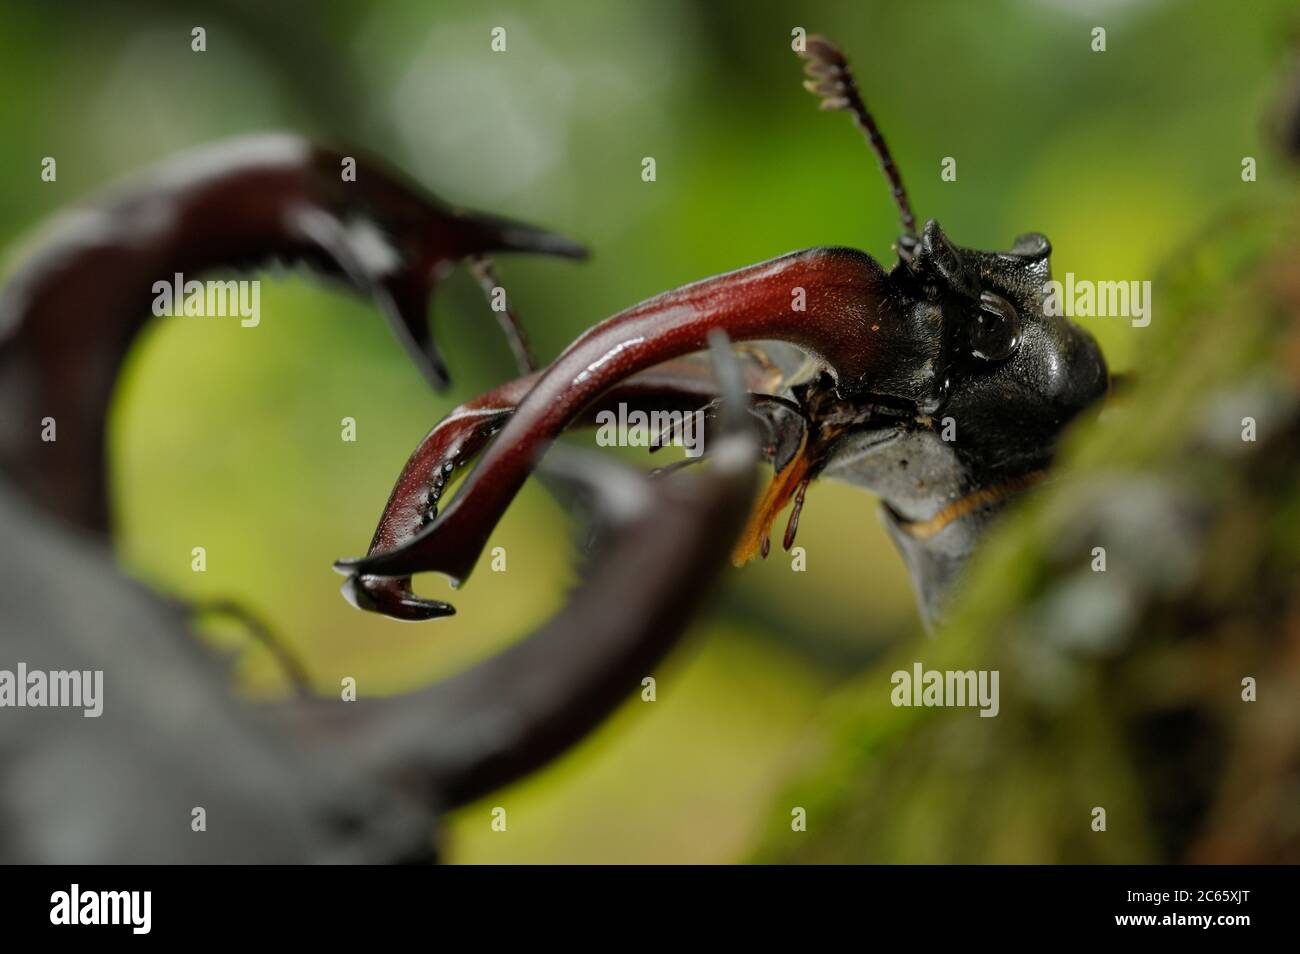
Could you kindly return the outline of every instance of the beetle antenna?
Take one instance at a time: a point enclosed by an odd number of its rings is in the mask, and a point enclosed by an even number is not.
[[[836,46],[820,34],[807,37],[806,50],[799,55],[808,61],[805,71],[809,78],[804,81],[805,88],[822,98],[820,109],[851,111],[859,128],[863,131],[880,162],[881,167],[891,187],[905,234],[917,235],[916,222],[901,176],[881,132],[866,107],[844,56]]]

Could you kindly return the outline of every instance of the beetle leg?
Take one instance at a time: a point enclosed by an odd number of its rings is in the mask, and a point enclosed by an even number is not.
[[[228,599],[216,599],[180,603],[194,621],[209,617],[223,617],[240,622],[252,640],[259,644],[273,657],[295,694],[302,698],[312,696],[312,682],[308,668],[297,651],[284,640],[271,624],[247,607],[236,601]]]
[[[470,257],[469,268],[488,299],[514,355],[520,374],[527,374],[537,370],[538,365],[529,345],[526,334],[508,297],[499,311],[496,307],[495,295],[502,286],[491,258],[485,255]]]

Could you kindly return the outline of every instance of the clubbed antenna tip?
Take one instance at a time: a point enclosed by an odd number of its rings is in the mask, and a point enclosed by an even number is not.
[[[899,210],[902,227],[906,234],[916,235],[916,221],[898,169],[893,160],[884,138],[862,99],[845,57],[835,45],[819,34],[807,37],[805,51],[799,55],[807,61],[805,72],[809,78],[804,83],[805,88],[821,98],[821,110],[850,110],[879,159],[881,167],[891,187],[895,202]]]

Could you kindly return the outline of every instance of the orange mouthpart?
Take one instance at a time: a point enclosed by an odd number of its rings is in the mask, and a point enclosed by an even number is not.
[[[747,563],[760,553],[766,557],[770,541],[771,528],[775,519],[805,482],[811,465],[807,452],[808,436],[806,430],[792,459],[776,474],[752,512],[744,532],[733,550],[731,563],[738,567]]]

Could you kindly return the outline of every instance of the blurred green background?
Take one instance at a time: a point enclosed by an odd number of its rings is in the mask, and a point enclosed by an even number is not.
[[[1261,121],[1276,89],[1295,2],[1005,0],[1001,2],[512,2],[7,3],[0,34],[1,150],[0,246],[14,255],[39,221],[125,173],[188,146],[239,133],[286,127],[385,158],[445,199],[539,223],[589,243],[589,264],[502,259],[499,269],[540,355],[547,360],[589,324],[660,290],[806,246],[851,244],[889,262],[898,221],[874,161],[847,116],[819,114],[789,43],[794,26],[827,34],[846,51],[900,165],[920,218],[936,217],[959,244],[1004,249],[1020,231],[1044,231],[1054,244],[1054,271],[1099,279],[1145,279],[1192,234],[1243,193],[1241,157],[1258,156],[1261,180],[1270,174]],[[513,374],[510,356],[476,287],[462,275],[443,286],[434,307],[435,331],[456,378],[450,396],[431,396],[368,303],[292,275],[262,282],[262,323],[161,321],[135,351],[114,403],[112,445],[120,560],[142,580],[188,596],[234,598],[271,622],[306,660],[322,692],[352,674],[365,694],[418,687],[501,648],[555,611],[572,579],[569,521],[540,488],[527,489],[489,544],[507,547],[508,572],[480,571],[454,599],[458,617],[413,627],[355,611],[340,598],[331,559],[362,553],[394,478],[417,441],[447,409]],[[825,482],[811,490],[800,533],[809,569],[795,574],[785,554],[728,574],[717,600],[658,678],[658,702],[629,704],[586,744],[531,780],[453,815],[449,833],[453,861],[722,861],[742,858],[771,819],[773,794],[824,749],[823,698],[892,646],[921,637],[907,579],[865,493]],[[213,636],[240,653],[239,678],[257,695],[284,689],[273,660],[226,630]],[[1144,342],[1125,320],[1090,322],[1116,370],[1133,365]],[[491,833],[489,807],[508,807],[509,832]],[[58,158],[58,182],[40,182],[41,157]],[[207,547],[207,573],[190,571],[191,547]],[[207,28],[207,53],[190,51],[191,27]],[[340,441],[342,417],[358,420],[357,443]],[[957,182],[939,180],[942,157],[957,158]],[[507,52],[490,51],[489,31],[506,27]],[[1107,52],[1091,51],[1092,27],[1107,28]],[[642,157],[656,158],[657,182],[640,180]],[[447,598],[445,581],[419,580],[421,591]]]

